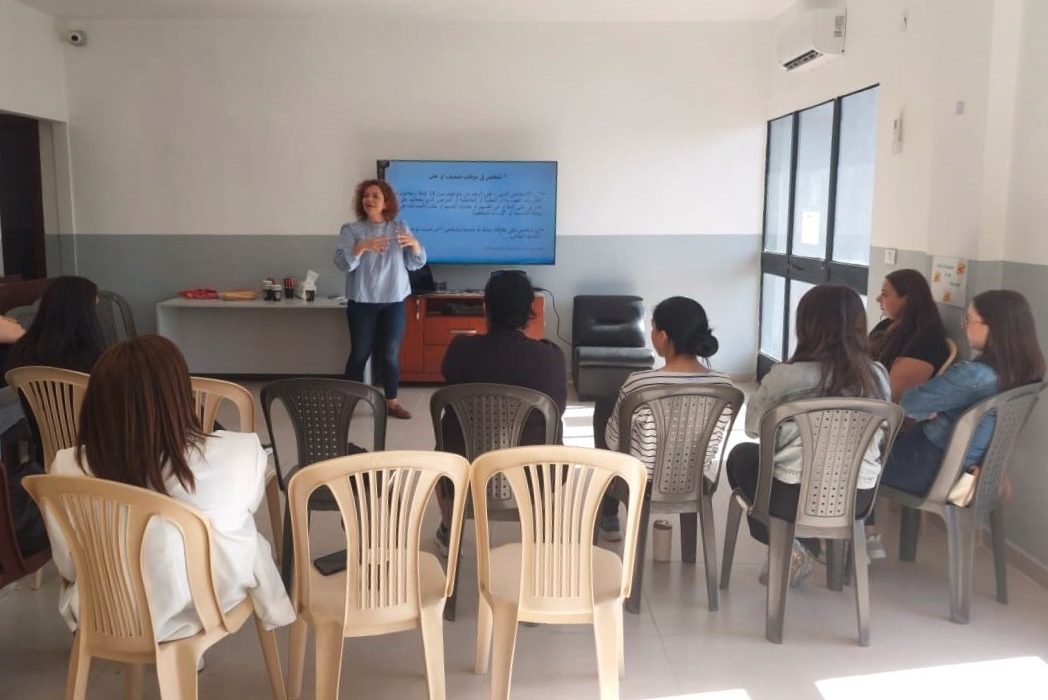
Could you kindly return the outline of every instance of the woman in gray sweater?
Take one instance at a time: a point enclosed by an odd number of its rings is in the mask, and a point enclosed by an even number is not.
[[[751,437],[758,437],[760,422],[765,413],[782,404],[804,398],[848,396],[886,399],[891,396],[887,370],[869,356],[865,311],[857,292],[843,285],[825,284],[814,287],[800,300],[796,316],[797,347],[789,361],[772,367],[746,408],[745,431]],[[799,432],[795,424],[788,422],[782,425],[777,436],[769,510],[771,515],[789,521],[795,520],[800,488],[801,448]],[[758,481],[759,443],[741,443],[730,452],[726,468],[730,485],[743,491],[751,501],[755,496]],[[864,513],[872,502],[881,465],[879,444],[873,440],[860,468],[856,512]],[[795,542],[790,571],[790,585],[796,585],[813,571],[816,543]],[[753,537],[764,544],[768,544],[768,532],[764,524],[749,517],[749,528]]]

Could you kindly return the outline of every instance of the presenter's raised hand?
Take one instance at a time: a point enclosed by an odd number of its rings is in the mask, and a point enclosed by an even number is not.
[[[353,255],[359,257],[365,252],[371,252],[380,253],[385,251],[388,246],[388,240],[384,237],[374,237],[376,238],[365,239],[358,241],[353,248]]]
[[[397,236],[398,243],[400,244],[401,248],[411,248],[413,253],[419,254],[421,248],[419,240],[406,231],[402,230]]]

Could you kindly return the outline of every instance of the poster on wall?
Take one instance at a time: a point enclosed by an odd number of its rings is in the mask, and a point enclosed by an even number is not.
[[[935,256],[932,261],[931,280],[931,288],[935,302],[961,307],[966,307],[966,293],[968,265],[965,259]]]

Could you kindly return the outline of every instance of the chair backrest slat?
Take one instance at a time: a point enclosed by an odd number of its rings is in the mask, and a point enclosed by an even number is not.
[[[629,455],[585,448],[554,446],[534,446],[489,452],[477,458],[473,466],[472,486],[477,522],[478,569],[482,591],[490,585],[489,553],[490,543],[487,512],[488,480],[502,474],[509,483],[520,514],[522,571],[520,605],[524,608],[567,613],[582,613],[592,609],[593,574],[592,537],[600,502],[612,480],[619,477],[626,482],[629,499],[623,549],[624,553],[622,591],[628,596],[634,562],[634,552],[639,529],[639,512],[647,475],[640,461]]]
[[[729,385],[694,383],[647,387],[630,392],[622,401],[619,414],[619,451],[629,453],[631,448],[633,420],[651,417],[655,425],[656,450],[651,498],[653,502],[696,502],[701,494],[703,474],[716,486],[723,457],[723,449],[744,399],[741,391]]]
[[[192,390],[195,410],[200,422],[202,430],[206,433],[213,432],[219,408],[224,401],[230,401],[236,408],[239,422],[238,431],[243,432],[255,432],[255,411],[253,398],[249,390],[242,386],[229,381],[200,377],[191,377]]]
[[[155,650],[154,632],[146,590],[143,549],[148,532],[155,521],[163,521],[174,526],[182,537],[186,555],[186,568],[193,605],[205,633],[222,626],[229,632],[229,626],[219,604],[212,575],[210,527],[203,515],[194,509],[153,491],[88,476],[47,476],[27,476],[22,483],[47,515],[55,520],[69,549],[76,572],[79,603],[79,627],[82,640],[95,652],[147,653]]]
[[[42,444],[44,465],[45,470],[49,470],[58,450],[76,446],[79,416],[89,377],[84,373],[58,368],[38,366],[28,366],[12,369],[6,373],[7,382],[19,391],[29,405],[37,424]]]
[[[419,543],[424,512],[437,482],[442,478],[451,479],[455,491],[450,549],[457,553],[470,466],[461,456],[444,453],[417,451],[389,451],[342,457],[318,463],[295,474],[289,483],[288,496],[295,548],[295,589],[299,612],[308,609],[320,574],[313,569],[308,532],[308,500],[320,488],[329,488],[337,504],[344,524],[347,559],[346,586],[344,604],[346,627],[396,619],[411,619],[419,615]],[[450,595],[455,557],[451,556],[446,594]]]

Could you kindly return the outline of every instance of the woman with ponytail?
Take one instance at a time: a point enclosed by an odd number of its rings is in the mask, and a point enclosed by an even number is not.
[[[653,312],[651,336],[652,345],[657,354],[665,360],[664,366],[657,369],[639,371],[630,375],[621,388],[605,430],[607,449],[615,450],[619,448],[619,408],[625,396],[633,391],[646,387],[688,383],[732,384],[728,375],[710,369],[708,358],[718,351],[718,342],[711,330],[705,310],[698,302],[690,298],[677,296],[669,298],[659,303]],[[654,417],[649,409],[641,408],[633,417],[630,439],[632,454],[640,459],[647,467],[649,480],[653,477],[656,448]],[[621,538],[618,519],[618,500],[605,499],[601,509],[600,532],[608,541],[617,541]]]

